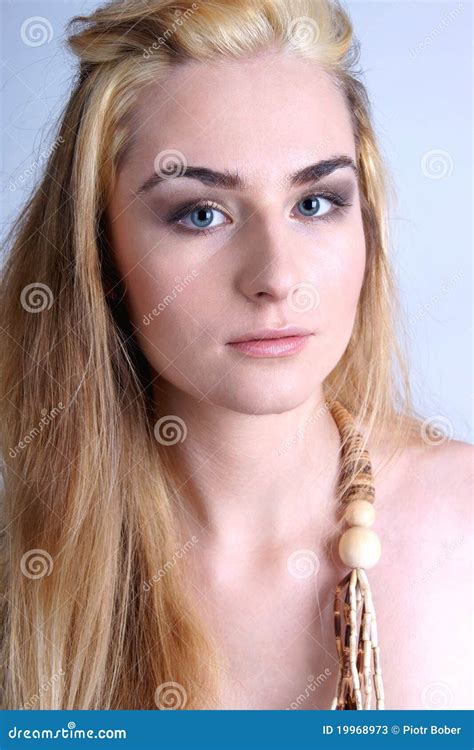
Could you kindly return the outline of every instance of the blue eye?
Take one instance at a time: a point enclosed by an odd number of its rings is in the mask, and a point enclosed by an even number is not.
[[[188,205],[179,209],[166,219],[167,223],[180,227],[184,227],[185,231],[204,235],[211,232],[220,225],[233,223],[225,211],[212,201],[199,201]],[[310,220],[331,221],[352,205],[340,195],[331,192],[326,194],[311,194],[304,197],[296,204],[299,208],[300,216],[306,217]]]
[[[169,217],[168,222],[179,227],[185,227],[185,230],[198,234],[206,234],[222,224],[228,223],[224,213],[217,205],[211,201],[204,201],[185,206]],[[220,214],[223,220],[216,223],[211,223],[217,218],[215,214]]]
[[[221,211],[211,204],[203,204],[195,206],[192,210],[189,210],[176,222],[190,229],[204,230],[209,228],[213,228],[221,224],[226,223],[226,218],[222,211]],[[214,223],[216,218],[220,218],[215,214],[220,214],[221,220]]]
[[[321,196],[310,196],[304,198],[298,202],[297,206],[302,208],[299,209],[304,216],[312,217],[324,215],[331,210],[331,201]],[[324,210],[324,204],[328,204],[327,210]],[[322,206],[322,212],[320,212]]]

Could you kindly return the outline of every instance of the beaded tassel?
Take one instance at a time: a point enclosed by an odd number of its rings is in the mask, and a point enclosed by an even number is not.
[[[374,503],[375,491],[369,454],[365,449],[361,451],[362,436],[355,429],[351,415],[339,402],[333,401],[329,405],[342,439],[341,449],[343,460],[341,482],[353,475],[354,479],[344,491],[340,498],[345,507],[344,519],[349,527],[340,538],[339,553],[342,561],[351,569],[336,587],[334,602],[334,620],[336,644],[339,666],[335,697],[330,709],[343,710],[371,710],[373,680],[377,709],[384,709],[384,696],[375,611],[369,583],[365,570],[376,564],[380,556],[380,542],[376,534],[370,528],[375,518]]]

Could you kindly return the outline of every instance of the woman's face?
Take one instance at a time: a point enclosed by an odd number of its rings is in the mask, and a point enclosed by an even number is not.
[[[165,388],[244,413],[278,413],[294,408],[318,391],[343,354],[351,335],[365,267],[365,242],[355,168],[356,154],[349,113],[339,90],[316,64],[271,53],[256,60],[187,64],[140,93],[134,112],[134,131],[131,145],[117,178],[106,215],[117,266],[126,288],[127,307],[143,352]],[[228,342],[260,329],[285,327],[291,324],[311,331],[303,348],[285,356],[250,356]],[[337,158],[342,166],[322,176],[316,165]],[[184,172],[197,167],[226,175],[226,179],[204,172],[190,176]]]

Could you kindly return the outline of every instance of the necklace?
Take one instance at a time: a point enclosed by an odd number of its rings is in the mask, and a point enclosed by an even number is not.
[[[375,491],[369,454],[366,449],[361,451],[362,436],[355,427],[353,417],[339,401],[326,401],[340,433],[342,466],[339,479],[339,500],[345,508],[343,517],[348,527],[341,536],[338,549],[340,560],[351,569],[336,587],[334,602],[334,621],[336,644],[339,664],[336,693],[330,709],[345,710],[350,709],[371,710],[372,686],[373,681],[377,709],[384,709],[384,696],[375,611],[370,588],[365,569],[373,567],[380,559],[381,545],[378,536],[370,527],[375,519],[374,501]],[[341,483],[353,474],[353,478],[349,486],[344,489]],[[341,619],[341,603],[343,615]]]

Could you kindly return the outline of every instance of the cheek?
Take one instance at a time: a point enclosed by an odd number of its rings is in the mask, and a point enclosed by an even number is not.
[[[150,263],[144,263],[131,271],[126,279],[127,302],[130,318],[142,334],[151,338],[155,344],[161,348],[166,356],[172,356],[176,350],[187,345],[205,325],[204,321],[198,321],[195,314],[196,309],[206,310],[206,301],[203,296],[202,281],[197,268],[188,268],[181,270],[176,266],[169,268]]]
[[[336,235],[323,245],[314,262],[314,274],[318,296],[318,312],[317,316],[323,328],[333,330],[337,336],[337,329],[342,329],[351,324],[355,316],[358,301],[363,281],[366,262],[366,249],[364,233],[361,223],[355,222],[347,227],[347,232]]]
[[[196,396],[200,397],[204,391],[199,386],[205,378],[202,371],[207,371],[207,381],[215,359],[215,339],[206,329],[211,329],[219,299],[214,293],[205,266],[170,262],[162,256],[158,259],[151,254],[130,271],[125,278],[127,307],[129,316],[136,329],[137,340],[145,356],[153,369],[185,391],[192,389]]]
[[[173,252],[173,247],[163,238],[157,244],[156,235],[128,221],[118,221],[112,225],[111,237],[114,250],[114,260],[126,290],[126,304],[129,317],[139,333],[150,339],[168,355],[170,344],[178,339],[186,344],[186,333],[192,334],[193,322],[186,309],[193,307],[192,301],[199,292],[196,288],[202,286],[199,264],[185,252]]]
[[[324,360],[327,374],[334,368],[343,355],[351,338],[364,277],[366,262],[366,247],[362,223],[355,222],[346,233],[339,235],[324,245],[324,250],[318,253],[314,268],[315,283],[318,293],[318,306],[315,312],[315,325],[319,335],[318,339],[319,353]]]
[[[222,308],[226,298],[221,277],[222,268],[216,255],[210,256],[192,248],[191,244],[178,241],[175,236],[168,242],[164,236],[157,239],[157,234],[130,221],[118,220],[112,225],[111,237],[116,266],[125,286],[125,302],[129,318],[135,328],[138,344],[153,370],[182,390],[201,398],[220,377],[222,350],[219,340],[222,336]],[[126,211],[120,218],[125,219]]]

